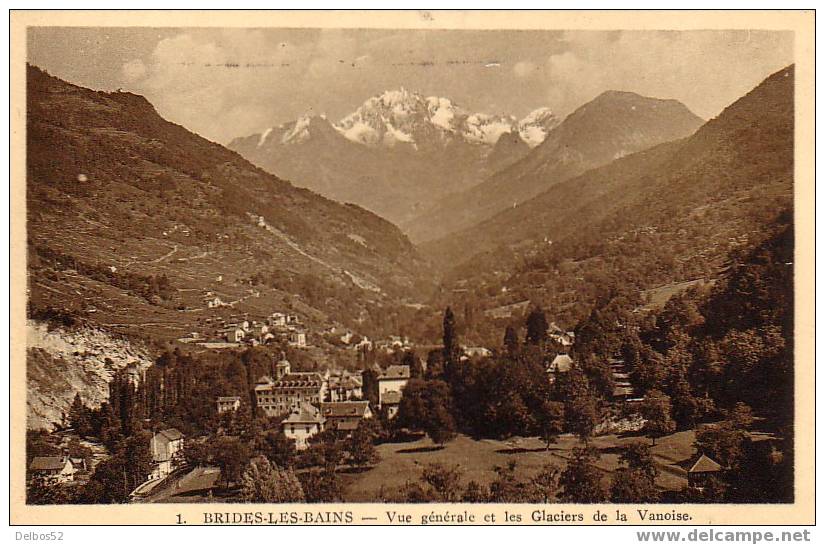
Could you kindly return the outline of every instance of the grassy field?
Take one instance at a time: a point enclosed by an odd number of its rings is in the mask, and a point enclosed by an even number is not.
[[[506,465],[511,459],[517,461],[517,475],[526,478],[532,477],[548,462],[553,462],[564,468],[573,448],[580,444],[576,437],[566,434],[548,450],[538,438],[519,438],[503,441],[485,439],[477,440],[461,435],[442,448],[438,448],[427,438],[405,443],[388,443],[377,446],[382,459],[373,469],[359,473],[347,473],[343,475],[346,485],[345,500],[354,502],[375,500],[384,491],[390,491],[405,484],[419,480],[425,465],[436,462],[448,466],[459,466],[464,474],[464,484],[472,480],[487,485],[495,479],[494,467]],[[652,451],[660,472],[657,483],[662,490],[681,490],[686,484],[686,471],[678,465],[693,456],[694,431],[684,431],[659,439]],[[595,438],[590,443],[602,452],[597,467],[603,471],[606,479],[617,469],[620,449],[624,445],[638,440],[650,443],[650,439],[638,436],[605,435]]]

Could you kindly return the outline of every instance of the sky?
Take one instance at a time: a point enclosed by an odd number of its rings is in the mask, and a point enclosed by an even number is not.
[[[27,61],[71,83],[98,90],[125,90],[146,96],[162,116],[220,144],[297,118],[306,113],[325,114],[335,122],[354,110],[368,98],[389,89],[406,88],[428,96],[445,96],[468,111],[516,115],[519,119],[538,107],[548,107],[563,117],[607,89],[629,91],[652,97],[678,99],[700,117],[711,119],[770,74],[793,62],[793,33],[769,31],[587,31],[423,30],[148,28],[33,27],[27,33]]]

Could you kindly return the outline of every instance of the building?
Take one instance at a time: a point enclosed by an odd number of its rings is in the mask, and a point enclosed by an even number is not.
[[[326,386],[323,376],[316,372],[291,372],[290,363],[284,359],[275,365],[276,378],[265,376],[260,378],[255,387],[257,406],[263,410],[267,416],[279,416],[300,408],[304,404],[318,404],[326,398]]]
[[[707,484],[710,479],[718,475],[723,469],[721,465],[717,462],[702,453],[690,466],[687,471],[688,481],[688,486],[695,489],[702,490]]]
[[[333,429],[344,432],[350,432],[357,428],[359,424],[362,420],[372,418],[373,414],[369,406],[369,401],[345,401],[343,402],[322,402],[320,405],[321,414],[325,420],[325,427],[328,429]]]
[[[324,418],[318,408],[308,403],[302,403],[299,407],[292,411],[286,419],[281,424],[283,433],[287,438],[294,439],[297,451],[306,449],[310,438],[323,430],[324,426]]]
[[[355,399],[361,399],[363,396],[363,382],[361,377],[351,374],[343,370],[340,374],[331,374],[327,380],[327,394],[326,399],[331,402],[344,401],[349,401]]]
[[[208,308],[217,308],[223,306],[223,302],[219,296],[214,295],[210,295],[206,297],[205,296],[204,301]]]
[[[410,368],[406,365],[391,365],[384,370],[378,377],[378,387],[379,407],[383,406],[387,393],[394,392],[400,396],[403,390],[410,378]],[[393,400],[396,397],[392,396]]]
[[[33,476],[39,477],[51,483],[65,483],[73,481],[76,470],[70,458],[65,456],[35,456],[31,462],[29,468]]]
[[[240,407],[241,401],[240,397],[236,396],[230,396],[228,397],[218,397],[216,401],[217,407],[217,413],[222,414],[227,412],[231,412],[235,411]]]
[[[381,403],[381,410],[385,413],[388,420],[394,418],[397,414],[399,409],[402,396],[402,392],[388,391],[383,395]]]
[[[573,360],[568,354],[558,354],[551,362],[547,369],[548,376],[551,383],[555,381],[559,374],[569,372],[573,366]]]
[[[306,333],[298,330],[294,330],[289,332],[288,339],[288,344],[295,347],[302,348],[307,346],[307,340]]]
[[[492,351],[486,347],[476,346],[469,347],[463,347],[463,355],[468,358],[481,357],[488,357],[492,356]]]
[[[184,438],[182,433],[174,427],[155,433],[150,441],[150,450],[154,466],[153,470],[149,477],[150,479],[165,478],[183,462],[183,448]]]
[[[283,313],[275,312],[270,315],[269,321],[269,325],[273,327],[280,328],[285,328],[287,324],[287,315]]]
[[[245,331],[241,328],[237,326],[230,326],[221,330],[220,329],[221,336],[225,338],[227,342],[236,343],[242,342],[245,336]]]

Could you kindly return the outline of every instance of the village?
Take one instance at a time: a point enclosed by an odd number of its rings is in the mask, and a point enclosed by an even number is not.
[[[414,353],[416,349],[442,351],[443,345],[414,346],[408,339],[398,336],[374,342],[364,337],[348,349],[377,352],[404,361],[415,361],[416,371],[408,364],[390,364],[382,367],[376,361],[367,369],[353,371],[342,367],[311,371],[295,370],[283,352],[272,356],[266,372],[256,377],[249,396],[236,395],[218,396],[213,400],[214,414],[224,423],[247,411],[249,404],[293,445],[296,455],[310,448],[323,433],[347,440],[367,422],[389,428],[397,417],[409,382],[426,372],[427,361]],[[222,474],[219,467],[203,467],[187,459],[187,446],[213,440],[205,437],[188,437],[176,427],[153,430],[147,446],[151,457],[151,470],[144,481],[128,494],[130,500],[137,502],[169,501],[181,494],[196,492],[211,495]],[[268,317],[258,320],[242,315],[216,320],[212,332],[193,333],[179,342],[221,352],[227,348],[247,348],[272,344],[300,350],[307,348],[307,329],[297,315],[275,311]],[[723,465],[702,452],[693,452],[689,434],[682,432],[661,439],[653,460],[662,470],[658,485],[672,492],[686,488],[701,492],[707,479],[724,470]],[[85,482],[97,463],[106,458],[105,449],[100,448],[93,459],[70,455],[63,440],[64,454],[59,456],[35,456],[29,464],[29,475],[42,486],[63,487]],[[576,368],[572,350],[577,336],[551,322],[546,329],[546,340],[554,346],[555,355],[546,360],[546,382],[551,386]],[[608,362],[613,385],[611,403],[626,412],[644,401],[636,392],[624,361],[616,356]],[[389,459],[405,452],[421,452],[422,461],[432,456],[438,461],[455,445],[476,450],[482,445],[461,436],[437,455],[430,455],[432,448],[424,446],[390,451],[392,443],[378,444],[379,462],[373,473],[384,474]],[[621,436],[641,432],[645,421],[616,417],[610,422],[603,422],[594,441],[616,446],[627,442]],[[535,439],[524,437],[496,443],[500,448],[487,454],[493,458],[503,452],[527,452],[527,467],[539,459]],[[495,355],[493,350],[478,346],[460,346],[460,361],[483,361]],[[566,464],[576,443],[574,434],[561,434],[557,444],[566,446],[560,451],[546,451]],[[344,347],[356,336],[350,331],[335,331]],[[458,452],[457,460],[472,460],[472,454]],[[600,470],[610,473],[615,470],[615,461]],[[371,499],[364,489],[355,496],[365,500]],[[419,462],[411,468],[404,461],[405,471],[414,471]],[[417,444],[429,441],[422,435]],[[139,380],[133,370],[130,380]],[[216,297],[211,302],[221,304]]]

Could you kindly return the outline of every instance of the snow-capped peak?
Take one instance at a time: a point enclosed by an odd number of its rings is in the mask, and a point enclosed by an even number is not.
[[[444,142],[451,139],[460,138],[468,142],[490,146],[494,145],[502,134],[510,132],[516,133],[532,147],[541,143],[549,130],[558,124],[558,120],[549,108],[539,108],[520,121],[509,115],[467,112],[448,98],[436,96],[424,97],[419,93],[402,88],[387,90],[368,99],[353,112],[334,125],[335,129],[350,140],[364,145],[392,147],[401,144],[417,146]],[[291,134],[283,138],[291,141],[296,137]],[[300,120],[295,126],[294,132],[299,133]]]
[[[292,143],[293,144],[304,142],[310,137],[309,129],[311,121],[311,115],[305,114],[297,119],[292,127],[287,129],[281,137],[281,142],[284,144]]]
[[[530,147],[535,147],[544,141],[549,131],[558,126],[561,120],[547,107],[542,107],[532,111],[519,122],[517,128],[520,136]]]

